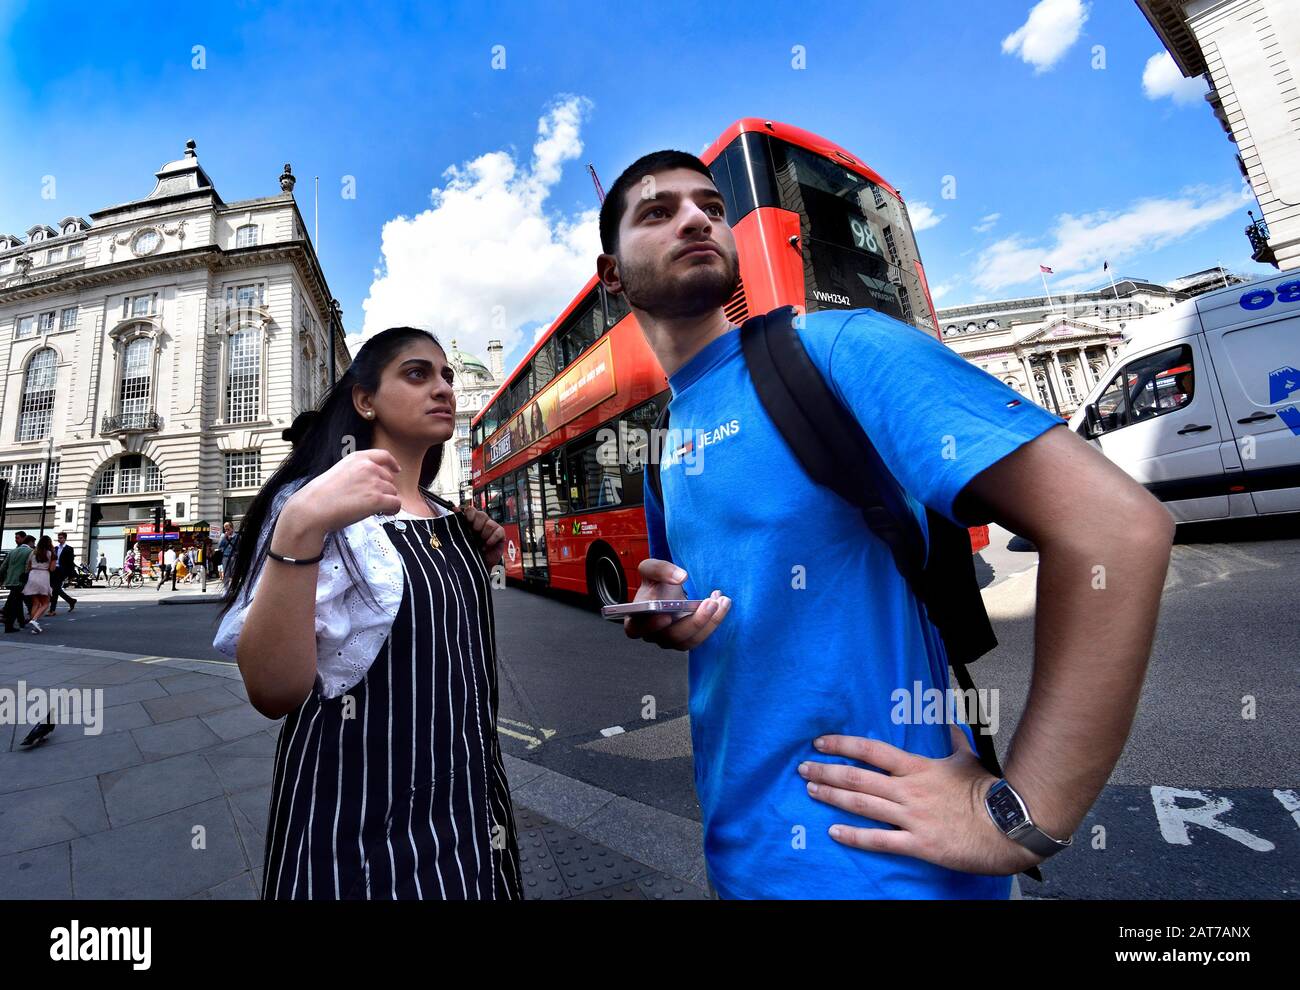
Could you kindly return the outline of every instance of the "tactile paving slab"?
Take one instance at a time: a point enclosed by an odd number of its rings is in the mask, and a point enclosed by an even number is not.
[[[594,842],[571,829],[553,822],[536,812],[517,807],[515,811],[525,895],[525,899],[636,899],[705,899],[704,891]]]

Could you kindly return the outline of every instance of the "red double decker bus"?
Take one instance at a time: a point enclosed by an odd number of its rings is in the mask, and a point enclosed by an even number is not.
[[[476,417],[472,427],[472,480],[475,503],[505,527],[507,542],[504,563],[507,579],[585,593],[606,605],[628,600],[639,585],[638,564],[649,552],[642,502],[646,439],[662,407],[671,397],[666,377],[622,297],[607,295],[594,274]],[[746,117],[733,124],[701,155],[724,199],[738,250],[741,282],[724,310],[732,324],[787,304],[805,310],[873,308],[942,338],[906,209],[900,194],[860,159],[834,143],[790,125]],[[973,550],[988,545],[987,527],[972,529]],[[620,456],[601,455],[616,441]]]

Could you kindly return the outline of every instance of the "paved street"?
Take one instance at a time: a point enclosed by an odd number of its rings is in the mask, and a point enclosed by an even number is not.
[[[159,604],[170,592],[85,590],[75,613],[60,612],[40,638],[23,633],[0,637],[0,685],[102,687],[107,708],[102,736],[65,725],[34,752],[16,746],[28,727],[0,726],[0,893],[16,897],[253,897],[259,876],[275,727],[247,705],[237,670],[211,649],[214,604]],[[1300,783],[1296,776],[1294,725],[1298,702],[1294,575],[1300,572],[1300,521],[1273,520],[1183,531],[1175,548],[1147,684],[1128,749],[1069,852],[1048,863],[1043,885],[1025,880],[1024,896],[1052,898],[1296,897],[1300,890]],[[495,593],[502,678],[500,722],[533,897],[702,897],[704,877],[690,758],[685,656],[627,640],[620,629],[571,596],[505,589]],[[999,749],[1004,752],[1029,685],[1036,556],[1032,548],[996,527],[978,568],[1001,645],[972,669],[978,687],[999,687]],[[205,824],[204,855],[191,849],[191,830]],[[1255,718],[1243,718],[1243,698],[1255,700]]]

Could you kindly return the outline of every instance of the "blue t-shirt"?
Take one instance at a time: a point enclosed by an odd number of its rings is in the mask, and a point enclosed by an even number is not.
[[[702,810],[708,875],[721,896],[731,898],[1007,898],[1012,879],[952,871],[913,857],[863,851],[836,843],[827,832],[833,823],[892,828],[812,799],[796,769],[801,761],[854,762],[817,753],[811,741],[823,733],[879,738],[910,752],[938,759],[952,754],[947,724],[898,724],[898,691],[948,690],[948,668],[941,639],[881,542],[853,506],[809,480],[765,411],[748,374],[737,331],[710,342],[671,377],[670,441],[660,461],[665,513],[647,485],[645,497],[650,556],[674,561],[687,570],[686,595],[705,599],[715,588],[732,599],[731,610],[712,636],[689,654],[689,704],[697,793]],[[1062,421],[925,333],[874,311],[820,311],[795,321],[806,350],[839,397],[853,412],[906,492],[924,531],[924,504],[952,519],[953,500],[973,476]]]

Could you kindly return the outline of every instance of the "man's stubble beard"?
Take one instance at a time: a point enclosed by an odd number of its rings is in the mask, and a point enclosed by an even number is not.
[[[630,305],[659,319],[680,319],[698,317],[720,308],[733,296],[739,279],[737,258],[734,254],[730,257],[723,256],[728,271],[720,272],[711,266],[697,266],[685,275],[673,280],[651,266],[632,264],[620,258],[620,271],[624,297]]]

